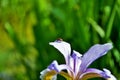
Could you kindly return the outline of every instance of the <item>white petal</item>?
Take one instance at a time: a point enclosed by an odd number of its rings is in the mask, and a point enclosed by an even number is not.
[[[45,80],[44,79],[46,75],[50,70],[48,69],[46,69],[41,72],[39,73],[41,74],[40,77],[41,80]],[[58,74],[54,75],[51,79],[52,80],[57,80],[57,75]]]
[[[81,56],[83,55],[78,52],[74,50],[73,51],[77,56],[78,57],[83,57]]]
[[[69,43],[62,41],[56,41],[54,42],[50,42],[49,44],[53,46],[61,52],[65,58],[67,64],[68,64],[69,58],[71,51],[71,47]]]

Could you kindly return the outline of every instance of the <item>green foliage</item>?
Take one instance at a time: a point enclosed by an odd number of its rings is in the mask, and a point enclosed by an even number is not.
[[[113,48],[107,55],[102,58],[98,59],[97,62],[93,63],[94,64],[90,66],[96,67],[101,69],[105,67],[111,70],[112,73],[116,76],[118,80],[120,80],[120,70],[119,72],[120,66],[120,21],[120,0],[81,0],[42,0],[0,0],[0,80],[39,80],[40,71],[46,68],[54,59],[58,60],[59,63],[64,63],[64,60],[61,54],[53,49],[48,43],[57,39],[58,38],[63,38],[63,39],[71,44],[73,48],[81,53],[83,53],[89,49],[89,47],[97,43],[101,43],[112,42],[114,46],[114,50]]]

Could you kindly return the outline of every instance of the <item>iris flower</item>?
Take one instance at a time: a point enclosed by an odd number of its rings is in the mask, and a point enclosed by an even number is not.
[[[68,80],[86,80],[91,78],[100,77],[101,77],[107,80],[117,80],[111,73],[109,70],[104,68],[105,69],[101,70],[93,68],[88,68],[89,65],[94,61],[100,57],[104,55],[111,49],[112,49],[112,45],[111,43],[107,43],[102,45],[101,44],[97,44],[93,46],[83,55],[78,52],[74,50],[71,50],[71,48],[70,44],[64,41],[60,40],[56,40],[55,42],[50,42],[49,44],[53,46],[61,52],[65,59],[66,64],[60,64],[60,66],[56,60],[55,60],[44,70],[41,72],[39,73],[41,74],[40,77],[42,80],[57,80],[57,74],[59,74],[63,76]]]

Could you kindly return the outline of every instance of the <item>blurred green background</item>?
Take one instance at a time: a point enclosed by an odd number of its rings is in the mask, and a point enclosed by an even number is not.
[[[82,54],[83,54],[93,45],[98,43],[102,44],[108,42],[112,42],[114,46],[114,48],[106,55],[94,62],[90,67],[94,67],[99,69],[103,69],[104,67],[111,70],[112,73],[116,76],[118,80],[120,80],[120,0],[0,0],[0,80],[39,80],[40,72],[41,71],[47,67],[53,60],[57,60],[60,64],[65,62],[63,56],[55,49],[49,45],[49,42],[56,40],[57,38],[61,38],[66,41],[70,43],[72,46],[72,48],[78,51]]]

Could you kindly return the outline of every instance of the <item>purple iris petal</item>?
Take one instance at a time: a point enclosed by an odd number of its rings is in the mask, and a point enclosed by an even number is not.
[[[111,80],[117,80],[115,77],[115,75],[114,77],[108,69],[103,69],[107,76],[108,75],[109,76]]]
[[[94,73],[98,74],[102,77],[106,78],[110,78],[110,76],[108,75],[103,71],[93,68],[87,68],[89,69],[85,69],[87,70],[82,74],[85,75],[89,73]]]
[[[104,55],[112,48],[112,44],[110,43],[108,43],[103,45],[97,44],[92,47],[84,54],[82,58],[82,62],[80,68],[80,73],[83,73],[90,64],[94,61],[100,57]]]
[[[54,74],[51,80],[56,80],[56,75],[63,70],[68,70],[72,72],[72,69],[68,66],[65,64],[58,65],[57,61],[55,60],[47,67],[48,68],[39,73],[41,74],[40,78],[44,80],[45,75],[49,72],[54,71],[56,72],[55,75]]]
[[[52,70],[56,70],[54,71],[59,72],[58,65],[57,61],[53,61],[48,67],[48,69]]]
[[[82,78],[88,74],[90,74],[94,73],[98,75],[100,77],[107,79],[117,80],[111,73],[109,70],[105,69],[103,69],[103,71],[93,68],[87,68],[89,69],[85,69],[87,70],[79,77]]]
[[[74,50],[73,49],[72,55],[70,55],[71,53],[71,48],[70,44],[61,40],[57,40],[54,42],[50,42],[49,44],[53,46],[61,52],[65,59],[66,63],[67,64],[63,64],[59,65],[56,60],[53,61],[48,67],[48,68],[42,71],[41,74],[40,78],[42,79],[46,76],[47,72],[49,74],[48,77],[53,75],[52,79],[51,77],[49,77],[53,80],[56,80],[56,75],[60,73],[63,70],[67,70],[67,71],[69,75],[74,80],[74,79],[77,80],[87,79],[95,77],[102,77],[106,79],[118,80],[111,74],[111,72],[109,70],[105,69],[103,69],[103,71],[93,68],[87,68],[91,63],[100,57],[104,55],[112,48],[112,44],[110,43],[109,43],[102,45],[99,44],[95,45],[88,50],[83,56],[78,52]],[[54,72],[54,74],[50,75],[52,72],[53,70]]]
[[[55,59],[48,67],[49,70],[56,70],[54,71],[59,72],[63,70],[67,70],[72,71],[70,67],[64,64],[58,65],[57,61]]]
[[[79,71],[79,67],[81,63],[81,59],[82,55],[78,52],[74,50],[73,51],[72,56],[71,57],[73,61],[72,62],[70,66],[74,67],[73,68],[73,71],[75,75],[76,76]]]
[[[103,77],[101,76],[103,73],[103,71],[93,68],[89,68],[87,69],[86,70],[86,71],[80,75],[80,79],[84,77],[89,74],[95,73],[99,75],[99,77]]]

